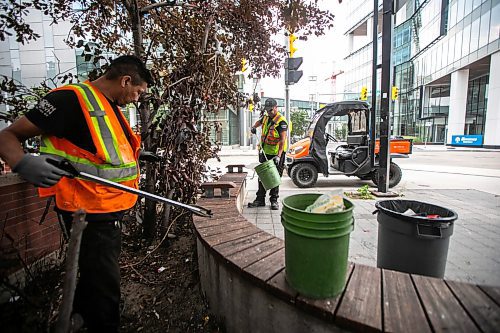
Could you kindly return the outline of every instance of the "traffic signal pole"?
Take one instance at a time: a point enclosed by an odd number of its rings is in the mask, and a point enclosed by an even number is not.
[[[392,75],[392,40],[393,18],[393,0],[383,0],[383,16],[382,39],[382,63],[381,86],[380,128],[380,145],[378,178],[378,192],[387,193],[388,189],[390,166],[390,153],[389,149],[390,145],[391,115],[392,101],[391,97]]]
[[[288,125],[289,127],[290,121],[290,101],[289,90],[290,90],[288,82],[286,79],[286,72],[288,71],[287,66],[287,64],[285,64],[285,118]],[[290,37],[285,34],[285,42],[287,54],[288,56],[290,53]],[[287,149],[289,149],[291,145],[291,133],[290,130],[287,136]]]
[[[377,80],[378,58],[378,0],[374,0],[373,23],[373,39],[372,44],[373,48],[372,73],[372,90],[371,103],[369,128],[370,137],[369,152],[371,157],[370,159],[372,169],[375,165],[375,156],[376,124],[377,87]]]
[[[289,84],[287,83],[285,83],[285,116],[287,124],[290,124],[290,103],[289,88]],[[289,150],[291,143],[291,133],[290,130],[287,136],[287,146]]]

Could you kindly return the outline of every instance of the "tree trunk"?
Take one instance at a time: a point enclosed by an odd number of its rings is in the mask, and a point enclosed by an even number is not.
[[[143,50],[142,25],[141,20],[141,15],[137,0],[132,0],[126,4],[131,17],[134,46],[134,52],[136,56],[142,58]],[[143,224],[143,235],[147,241],[151,241],[156,237],[156,202],[146,199]],[[145,150],[151,150],[151,139],[149,131],[150,116],[151,114],[149,104],[145,103],[142,103],[139,109],[141,122],[141,134]],[[155,168],[149,164],[146,164],[146,183],[145,190],[151,193],[155,193]]]

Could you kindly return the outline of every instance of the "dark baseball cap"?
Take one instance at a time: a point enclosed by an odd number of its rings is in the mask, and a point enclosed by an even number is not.
[[[277,107],[277,102],[276,100],[272,98],[268,98],[265,102],[264,110],[268,111],[269,110],[273,109],[276,105]]]

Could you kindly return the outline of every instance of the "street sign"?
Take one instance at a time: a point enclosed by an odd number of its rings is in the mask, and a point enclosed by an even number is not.
[[[482,146],[483,142],[483,136],[481,135],[452,135],[452,139],[451,144],[453,146]]]

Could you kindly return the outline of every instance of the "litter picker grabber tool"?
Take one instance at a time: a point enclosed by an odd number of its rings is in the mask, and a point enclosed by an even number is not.
[[[195,205],[189,205],[169,199],[147,192],[127,186],[87,173],[78,171],[66,158],[60,161],[54,161],[53,165],[71,174],[71,177],[77,177],[111,187],[149,199],[158,202],[167,204],[188,210],[199,216],[206,217],[211,217],[212,215],[211,210]]]

